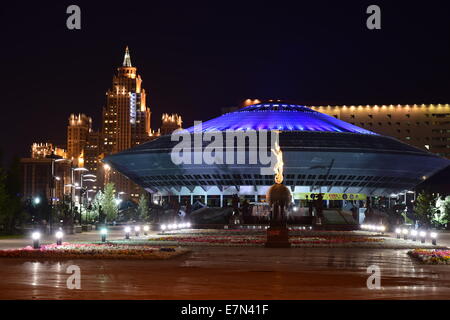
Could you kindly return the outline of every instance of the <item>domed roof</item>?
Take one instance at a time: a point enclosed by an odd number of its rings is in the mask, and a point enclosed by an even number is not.
[[[333,117],[313,110],[305,106],[293,104],[275,103],[262,103],[248,106],[237,111],[226,114],[202,123],[202,132],[233,130],[269,130],[292,131],[329,132],[336,132],[365,134],[376,135],[376,133],[370,131],[353,125]],[[190,132],[194,132],[194,127],[186,129]]]

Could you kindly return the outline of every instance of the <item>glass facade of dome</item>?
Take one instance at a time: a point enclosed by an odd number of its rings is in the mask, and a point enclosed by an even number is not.
[[[269,130],[292,131],[329,132],[351,133],[377,135],[375,133],[311,109],[301,105],[277,103],[265,103],[248,106],[235,112],[228,113],[208,121],[202,123],[202,132],[233,130],[241,131],[252,130]],[[194,127],[186,129],[190,132],[194,132]]]

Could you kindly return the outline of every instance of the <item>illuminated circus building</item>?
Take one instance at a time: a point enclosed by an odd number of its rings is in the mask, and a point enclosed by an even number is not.
[[[223,160],[231,153],[234,160],[243,154],[244,161],[208,164],[204,162],[175,164],[171,154],[180,141],[167,135],[106,158],[105,162],[147,190],[157,201],[174,198],[183,203],[199,200],[211,207],[224,207],[235,195],[255,203],[264,203],[267,191],[274,182],[272,172],[262,172],[260,163],[252,164],[247,155],[253,150],[270,152],[273,145],[273,136],[267,134],[267,140],[262,139],[265,130],[279,132],[279,141],[284,161],[284,184],[290,188],[295,203],[295,207],[299,214],[308,215],[308,205],[319,193],[323,199],[325,208],[347,209],[350,201],[355,208],[367,205],[377,196],[384,196],[409,190],[441,169],[449,165],[450,161],[429,152],[404,143],[392,137],[381,135],[301,105],[278,102],[262,102],[228,113],[185,130],[184,134],[189,133],[195,142],[195,132],[206,134],[220,134],[227,143],[223,151]],[[230,142],[226,135],[229,130],[245,134],[253,131],[259,134],[257,143],[247,138],[244,144],[237,144],[234,139]],[[200,145],[192,144],[192,159],[202,159],[205,148],[211,144],[211,140],[201,139]]]

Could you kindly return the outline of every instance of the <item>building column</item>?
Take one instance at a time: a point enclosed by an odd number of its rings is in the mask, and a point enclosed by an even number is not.
[[[207,205],[207,194],[205,194],[205,205]]]
[[[193,205],[193,193],[191,193],[190,196],[190,204]]]
[[[258,194],[255,194],[254,197],[254,201],[257,202],[258,202]]]
[[[220,194],[220,207],[223,207],[223,194]]]

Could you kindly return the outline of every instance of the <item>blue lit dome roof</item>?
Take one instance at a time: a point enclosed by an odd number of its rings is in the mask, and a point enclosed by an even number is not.
[[[262,103],[248,106],[237,111],[226,114],[202,123],[202,132],[233,130],[269,130],[292,131],[329,132],[354,133],[376,135],[376,133],[370,131],[353,125],[333,117],[313,110],[307,107],[301,105],[280,103]],[[190,132],[194,132],[194,127],[186,129]]]
[[[286,174],[286,184],[294,188],[301,187],[328,186],[328,192],[346,193],[351,192],[378,195],[385,195],[411,189],[428,177],[449,165],[450,161],[387,136],[379,135],[300,105],[268,102],[253,105],[218,117],[202,123],[202,132],[219,132],[226,138],[226,130],[279,130],[279,144],[283,152],[284,170]],[[172,157],[175,148],[181,141],[168,134],[138,145],[130,149],[105,157],[104,162],[150,192],[158,192],[171,195],[176,194],[191,195],[194,191],[217,195],[223,193],[227,187],[228,192],[240,193],[241,187],[250,188],[252,195],[255,190],[261,194],[265,193],[264,188],[273,185],[273,177],[261,175],[261,164],[220,163],[208,164],[204,162],[175,164]],[[244,139],[245,145],[235,143],[223,149],[223,159],[228,159],[229,153],[234,157],[238,152],[245,153],[252,148],[250,139]],[[191,156],[199,155],[203,158],[202,153],[212,142],[207,139],[200,139],[201,141],[190,143],[183,149],[183,154],[190,144]],[[257,149],[264,148],[260,138]],[[272,142],[266,139],[267,151]],[[194,127],[187,129],[193,135]]]

